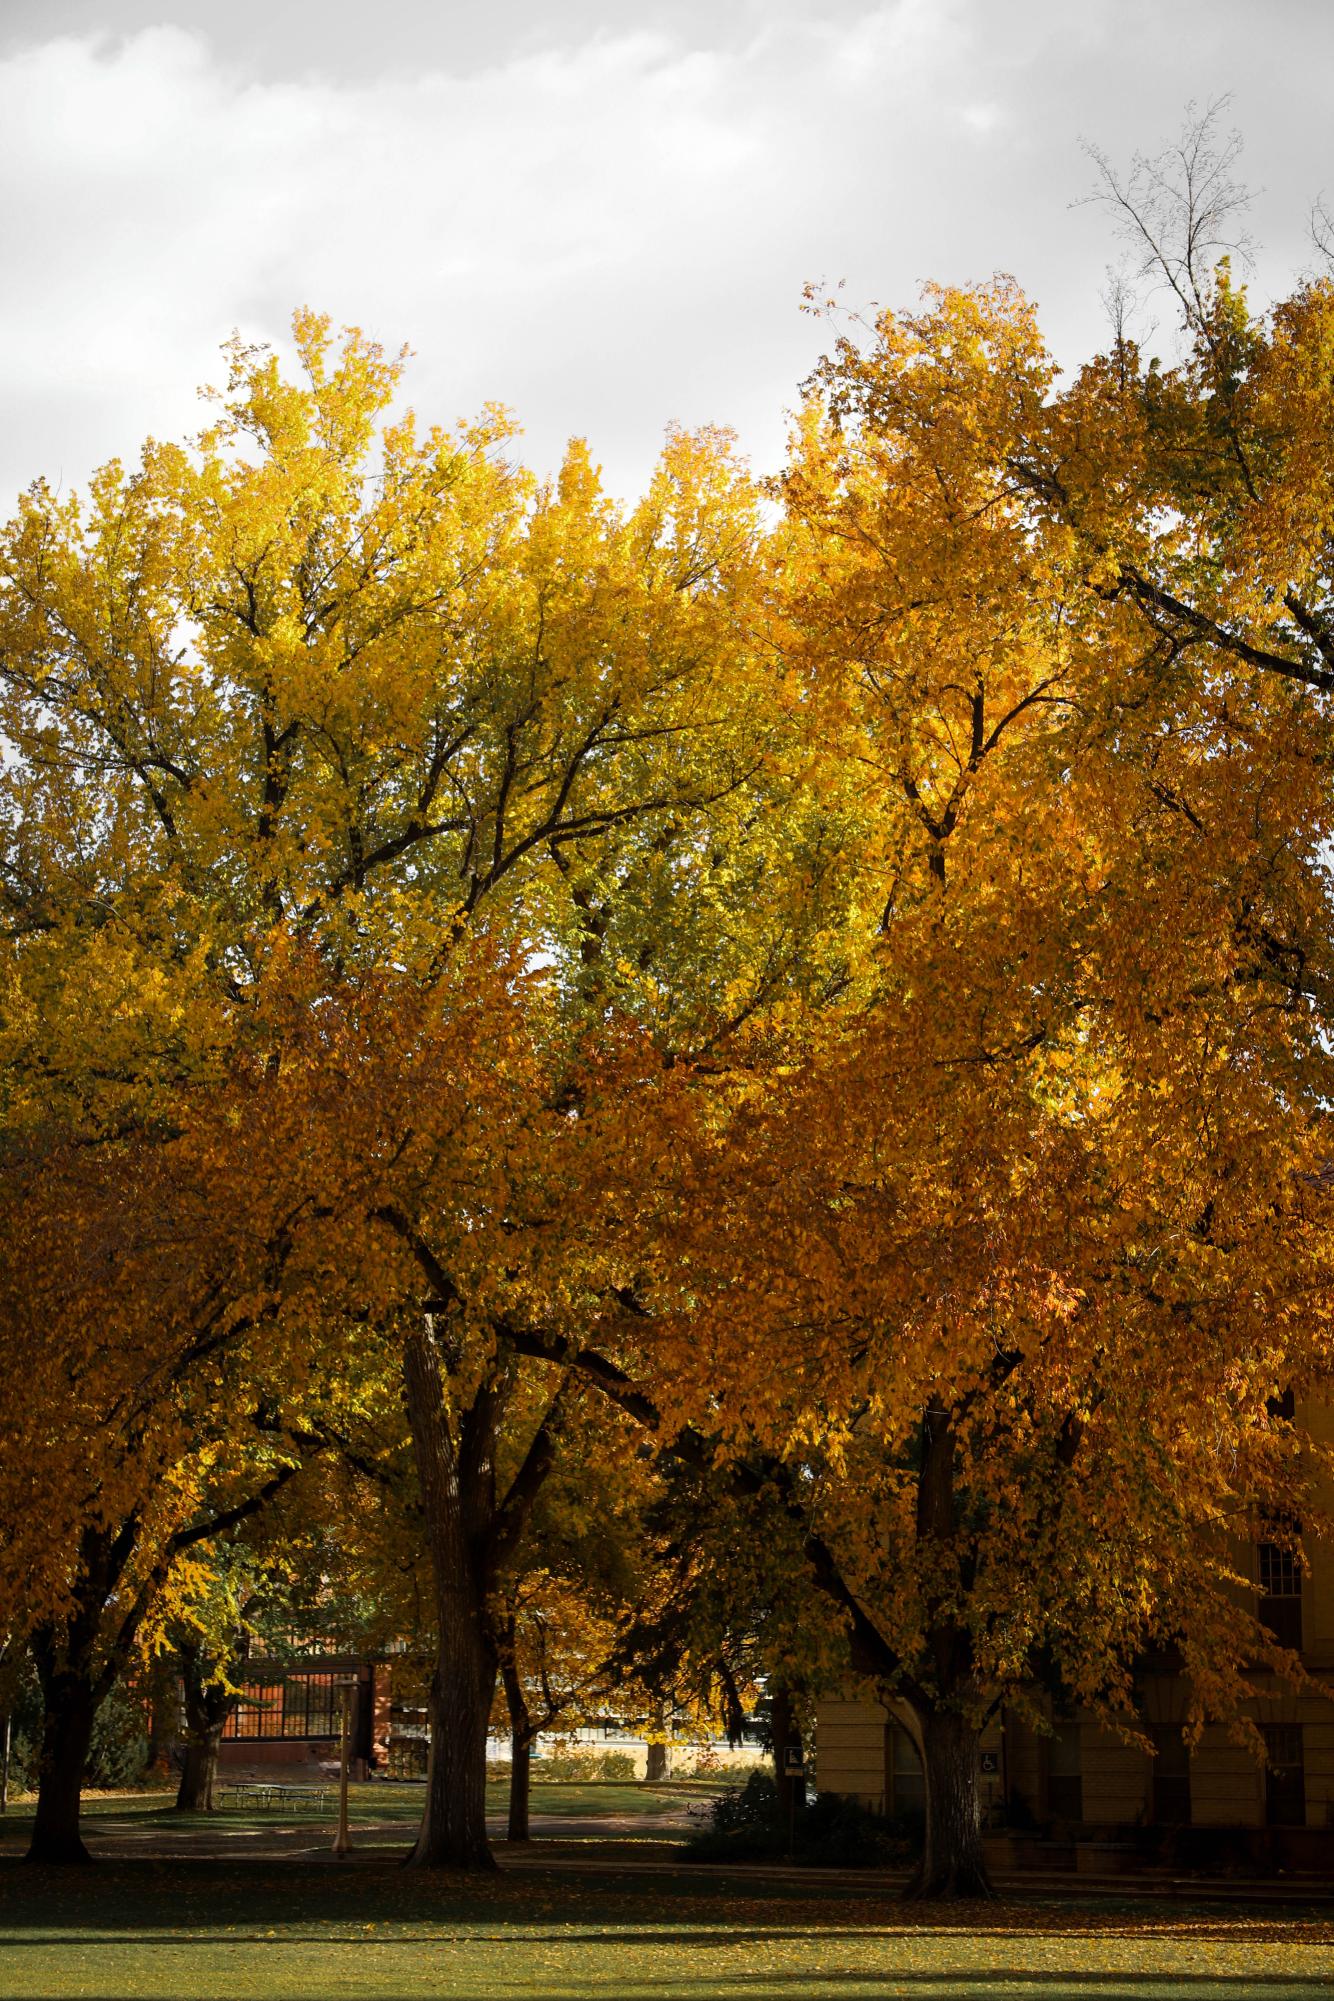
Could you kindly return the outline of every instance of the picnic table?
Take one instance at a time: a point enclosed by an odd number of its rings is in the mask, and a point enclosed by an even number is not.
[[[272,1781],[242,1780],[228,1783],[222,1789],[224,1796],[230,1795],[235,1804],[241,1805],[249,1803],[261,1808],[312,1805],[318,1812],[323,1810],[329,1788],[325,1785],[307,1785]]]

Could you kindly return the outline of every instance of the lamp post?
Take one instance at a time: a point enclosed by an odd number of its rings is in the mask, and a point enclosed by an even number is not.
[[[333,1855],[342,1860],[351,1849],[348,1816],[348,1800],[352,1699],[357,1683],[355,1677],[341,1677],[334,1683],[339,1690],[341,1715],[340,1750],[339,1804],[338,1827],[332,1847]]]

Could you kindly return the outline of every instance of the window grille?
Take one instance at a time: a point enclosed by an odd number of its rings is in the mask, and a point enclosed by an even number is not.
[[[888,1725],[888,1756],[887,1760],[890,1798],[889,1809],[891,1813],[925,1813],[925,1785],[923,1769],[916,1745],[909,1733],[896,1723]]]
[[[1303,1731],[1300,1725],[1266,1726],[1263,1731],[1267,1760],[1266,1775],[1266,1824],[1273,1827],[1304,1826],[1306,1817]]]
[[[1301,1568],[1296,1551],[1290,1547],[1263,1540],[1258,1546],[1257,1565],[1259,1589],[1258,1615],[1261,1622],[1280,1645],[1300,1651],[1302,1644],[1302,1585]]]
[[[1047,1798],[1048,1810],[1054,1819],[1079,1823],[1083,1819],[1080,1726],[1076,1719],[1067,1718],[1055,1720],[1053,1734],[1048,1743],[1047,1769],[1048,1773]]]
[[[333,1673],[295,1674],[280,1682],[244,1684],[240,1700],[224,1726],[224,1736],[233,1740],[260,1741],[279,1739],[331,1739],[340,1735],[341,1713]]]
[[[1189,1826],[1191,1819],[1190,1765],[1189,1752],[1180,1726],[1154,1726],[1150,1733],[1155,1747],[1152,1774],[1152,1820],[1159,1826]]]

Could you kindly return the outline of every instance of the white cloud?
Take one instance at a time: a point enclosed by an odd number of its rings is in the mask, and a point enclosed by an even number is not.
[[[228,64],[200,36],[163,26],[121,40],[62,39],[21,49],[0,62],[0,211],[8,307],[0,322],[0,488],[9,492],[38,472],[73,480],[110,452],[132,453],[144,431],[183,432],[198,422],[193,386],[217,373],[216,345],[235,324],[250,338],[280,338],[293,305],[307,302],[417,350],[410,394],[425,415],[448,419],[494,397],[519,410],[536,463],[550,465],[567,431],[586,431],[619,487],[637,484],[669,419],[733,421],[762,460],[777,453],[784,409],[820,344],[820,331],[796,311],[803,281],[847,277],[850,300],[912,298],[921,278],[963,279],[1007,266],[1046,304],[1054,337],[1071,352],[1097,336],[1099,275],[1110,249],[1100,222],[1066,207],[1088,179],[1076,142],[1082,131],[1118,149],[1168,137],[1187,98],[1238,83],[1281,157],[1277,179],[1258,139],[1252,169],[1276,188],[1295,225],[1318,184],[1319,117],[1303,152],[1300,104],[1281,122],[1263,104],[1266,31],[1250,27],[1244,0],[1181,0],[1175,38],[1145,0],[1071,10],[1054,0],[889,0],[830,25],[816,7],[773,12],[749,41],[710,46],[632,29],[475,68],[267,82]],[[1158,39],[1149,85],[1135,47],[1152,28]],[[1319,63],[1297,84],[1319,98]]]

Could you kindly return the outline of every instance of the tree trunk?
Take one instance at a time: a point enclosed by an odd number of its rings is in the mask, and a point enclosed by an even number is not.
[[[526,1843],[530,1841],[530,1804],[532,1739],[530,1735],[514,1730],[511,1737],[511,1775],[509,1795],[507,1838],[512,1843]]]
[[[918,1714],[925,1782],[926,1820],[922,1859],[905,1893],[910,1898],[935,1899],[988,1898],[994,1894],[983,1856],[978,1780],[978,1730],[961,1715],[948,1709]]]
[[[799,1778],[785,1770],[787,1749],[800,1741],[789,1690],[784,1683],[771,1683],[769,1690],[770,1716],[770,1732],[778,1806],[782,1826],[786,1834],[793,1830],[796,1808],[805,1804],[805,1786],[804,1775]]]
[[[495,1524],[495,1398],[484,1386],[457,1425],[450,1411],[433,1329],[429,1320],[405,1340],[404,1363],[408,1413],[425,1506],[437,1612],[437,1657],[429,1694],[430,1747],[426,1801],[420,1833],[408,1859],[412,1864],[474,1871],[495,1869],[485,1819],[486,1747],[498,1666],[498,1651],[490,1613],[490,1538]]]
[[[180,1782],[175,1803],[175,1811],[211,1813],[214,1809],[214,1793],[223,1727],[220,1722],[216,1727],[200,1733],[191,1731],[186,1741]]]
[[[97,1710],[125,1662],[140,1616],[137,1598],[122,1620],[118,1637],[99,1670],[96,1665],[96,1650],[104,1615],[137,1542],[137,1518],[132,1517],[116,1534],[91,1524],[82,1531],[72,1607],[63,1621],[34,1628],[29,1640],[43,1699],[42,1739],[38,1771],[38,1803],[27,1860],[48,1864],[85,1863],[92,1861],[79,1833],[80,1801]]]
[[[923,1765],[926,1813],[923,1858],[908,1887],[908,1896],[939,1899],[988,1897],[993,1894],[982,1852],[979,1788],[979,1731],[966,1719],[972,1687],[973,1647],[970,1633],[947,1598],[925,1592],[926,1648],[937,1699],[909,1698],[908,1705],[916,1721]],[[921,1462],[918,1481],[916,1523],[919,1556],[928,1568],[948,1576],[959,1558],[956,1497],[957,1443],[954,1415],[941,1400],[933,1397],[923,1413]],[[970,1556],[966,1546],[959,1575],[967,1576]]]
[[[418,1838],[408,1859],[413,1865],[488,1871],[496,1867],[485,1826],[486,1742],[495,1688],[496,1668],[495,1652],[476,1629],[477,1621],[469,1621],[463,1630],[443,1627],[428,1706],[431,1735],[425,1808]]]
[[[169,1773],[171,1766],[172,1754],[179,1737],[179,1703],[175,1664],[170,1652],[154,1656],[149,1672],[149,1726],[147,1764],[149,1773],[154,1776]]]
[[[69,1671],[43,1671],[38,1663],[44,1698],[44,1712],[36,1813],[27,1860],[36,1864],[88,1864],[91,1860],[80,1833],[80,1801],[99,1696],[89,1679]]]
[[[515,1620],[511,1617],[507,1625],[500,1654],[500,1668],[510,1722],[511,1762],[507,1838],[512,1843],[527,1843],[530,1839],[531,1750],[535,1735],[517,1664],[515,1649]]]
[[[185,1757],[175,1807],[177,1811],[212,1812],[223,1729],[234,1700],[220,1681],[209,1679],[209,1665],[201,1645],[187,1640],[178,1646],[186,1724]]]
[[[666,1740],[666,1702],[657,1702],[652,1708],[650,1716],[650,1739],[646,1748],[645,1783],[656,1783],[665,1780],[668,1774],[669,1756]]]

